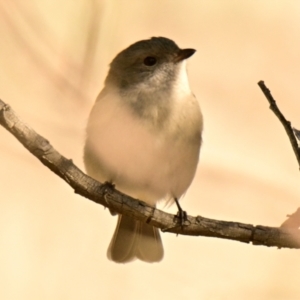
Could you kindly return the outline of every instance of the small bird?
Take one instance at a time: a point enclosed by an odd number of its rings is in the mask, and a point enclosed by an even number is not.
[[[84,161],[87,173],[98,181],[112,183],[117,189],[130,196],[142,200],[150,205],[155,206],[161,199],[169,203],[175,201],[181,211],[178,201],[182,195],[186,192],[194,177],[199,159],[203,121],[198,101],[190,90],[186,69],[186,59],[193,55],[196,50],[192,49],[180,49],[174,41],[163,37],[153,37],[150,39],[138,41],[119,53],[110,64],[110,69],[105,81],[104,87],[97,98],[89,117],[86,132],[86,141],[84,149]],[[124,215],[118,215],[118,222],[107,253],[109,259],[118,263],[126,263],[136,259],[151,263],[161,261],[164,254],[161,238],[158,229],[146,223],[138,221]]]

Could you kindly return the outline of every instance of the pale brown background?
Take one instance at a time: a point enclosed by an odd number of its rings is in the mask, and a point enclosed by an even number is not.
[[[85,125],[91,106],[102,85],[109,63],[116,53],[135,41],[153,36],[165,36],[175,40],[182,47],[192,47],[198,49],[188,65],[191,87],[201,104],[205,120],[204,143],[197,175],[183,202],[184,208],[191,214],[226,220],[273,226],[279,226],[285,219],[285,215],[294,211],[300,206],[300,176],[295,158],[284,130],[268,108],[268,104],[257,85],[258,80],[265,80],[286,116],[299,128],[300,102],[300,1],[252,0],[128,1],[17,0],[13,1],[0,0],[0,97],[14,108],[19,116],[49,140],[64,155],[83,168],[82,155]],[[261,247],[212,238],[178,236],[163,233],[166,256],[160,264],[147,265],[138,261],[125,265],[118,265],[106,260],[106,251],[116,220],[102,207],[74,194],[69,186],[43,166],[8,133],[0,127],[0,299],[300,299],[300,251]]]

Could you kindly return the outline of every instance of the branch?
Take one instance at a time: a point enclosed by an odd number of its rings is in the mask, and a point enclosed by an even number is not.
[[[177,217],[152,207],[141,201],[132,198],[116,190],[105,184],[101,184],[92,178],[86,175],[78,168],[74,165],[72,161],[64,157],[56,150],[52,147],[50,143],[19,119],[9,105],[0,100],[0,124],[16,137],[23,145],[27,149],[35,156],[46,166],[70,185],[74,189],[75,193],[79,194],[118,213],[127,215],[141,221],[146,222],[154,226],[159,228],[164,232],[186,235],[214,237],[238,241],[257,245],[293,248],[300,248],[300,231],[297,229],[291,229],[261,226],[256,226],[235,222],[229,222],[210,219],[199,216],[187,216],[184,226],[180,226]]]
[[[272,110],[279,120],[285,129],[288,136],[294,152],[300,168],[300,150],[298,146],[297,140],[295,136],[294,131],[292,127],[290,122],[286,120],[286,119],[279,109],[270,91],[266,86],[264,82],[265,81],[259,81],[258,84],[268,101],[270,105],[270,109]]]

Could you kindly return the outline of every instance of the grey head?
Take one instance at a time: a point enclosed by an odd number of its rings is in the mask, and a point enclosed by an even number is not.
[[[166,120],[171,110],[172,89],[179,74],[181,62],[194,54],[196,50],[192,49],[180,49],[175,42],[167,38],[161,37],[152,37],[151,39],[138,41],[119,53],[112,62],[110,66],[110,70],[105,81],[106,85],[113,84],[119,91],[122,97],[124,103],[129,104],[135,113],[144,120],[148,120],[157,125],[162,126],[162,122]]]
[[[174,80],[178,63],[194,54],[196,50],[192,49],[180,49],[175,42],[167,38],[161,37],[152,37],[151,39],[138,41],[122,51],[116,56],[110,65],[110,70],[106,82],[113,81],[119,88],[124,89],[131,88],[146,82],[151,86],[152,85],[156,86],[158,81],[162,85],[167,85]]]

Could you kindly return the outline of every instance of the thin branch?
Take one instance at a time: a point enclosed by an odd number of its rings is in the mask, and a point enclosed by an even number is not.
[[[265,81],[259,81],[258,84],[268,101],[270,105],[270,109],[272,110],[279,120],[283,126],[288,136],[294,152],[297,160],[298,161],[298,165],[300,168],[300,150],[298,146],[297,140],[294,134],[294,132],[290,122],[286,120],[286,119],[279,109],[270,91],[266,86],[264,82]]]
[[[9,105],[0,100],[0,124],[16,137],[23,145],[27,149],[52,171],[63,179],[73,188],[75,192],[97,203],[110,208],[118,213],[127,215],[138,220],[145,222],[159,228],[164,232],[168,232],[185,235],[215,237],[259,245],[291,248],[300,248],[300,231],[296,229],[291,229],[260,226],[256,226],[235,222],[229,222],[210,219],[199,216],[188,216],[183,226],[179,225],[177,217],[152,207],[141,201],[132,198],[110,187],[109,185],[101,184],[85,174],[78,168],[74,165],[72,161],[64,157],[50,145],[50,143],[19,119]]]

